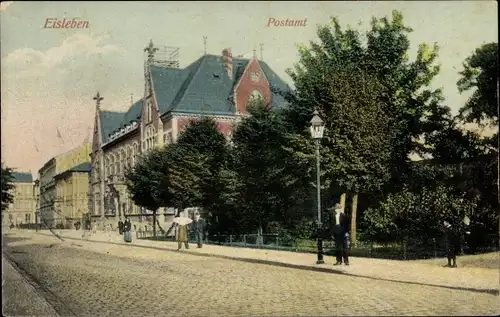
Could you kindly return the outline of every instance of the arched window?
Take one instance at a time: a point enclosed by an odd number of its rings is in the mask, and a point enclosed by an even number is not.
[[[127,148],[126,159],[127,168],[133,167],[132,166],[132,146],[129,145]]]
[[[115,173],[113,174],[118,175],[120,174],[120,166],[119,153],[117,153],[114,155],[115,159],[114,157],[115,164],[114,162],[115,168]]]
[[[262,95],[258,90],[254,90],[250,95],[249,99],[249,103],[254,102],[261,100],[265,100],[265,99]]]
[[[135,143],[133,145],[133,159],[132,164],[134,165],[136,164],[139,153],[138,145],[139,144]]]
[[[125,166],[125,152],[122,148],[120,151],[120,174],[121,176],[124,172]]]
[[[110,167],[110,173],[109,175],[111,176],[115,174],[115,159],[113,154],[110,154],[110,164],[109,169]]]

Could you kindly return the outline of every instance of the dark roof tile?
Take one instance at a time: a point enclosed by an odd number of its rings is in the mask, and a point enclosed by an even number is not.
[[[14,183],[32,183],[33,181],[33,177],[31,173],[21,172],[12,172],[13,180]]]

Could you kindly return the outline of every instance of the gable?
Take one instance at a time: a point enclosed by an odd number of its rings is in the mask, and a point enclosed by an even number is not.
[[[235,88],[235,91],[237,112],[241,114],[247,113],[246,109],[252,96],[257,94],[261,96],[265,99],[266,103],[271,105],[273,99],[269,84],[263,71],[260,66],[258,61],[255,59],[249,62],[245,70],[241,76],[238,83]]]

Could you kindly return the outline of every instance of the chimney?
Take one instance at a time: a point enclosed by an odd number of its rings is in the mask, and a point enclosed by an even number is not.
[[[229,48],[227,48],[222,51],[223,60],[224,62],[224,66],[227,72],[229,79],[232,79],[232,56],[231,49]]]

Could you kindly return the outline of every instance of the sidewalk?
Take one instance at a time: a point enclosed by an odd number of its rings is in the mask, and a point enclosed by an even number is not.
[[[206,256],[273,265],[361,277],[366,278],[432,286],[445,287],[455,289],[472,290],[498,294],[500,287],[500,272],[494,269],[472,268],[460,268],[454,269],[413,261],[402,261],[352,257],[350,261],[351,266],[332,266],[336,258],[329,256],[325,256],[325,265],[316,265],[316,255],[313,254],[261,249],[240,248],[227,246],[205,245],[200,250],[194,245],[188,250],[184,250],[180,252],[201,256]],[[82,231],[70,230],[54,230],[64,239],[118,244],[162,250],[176,251],[177,243],[173,242],[146,240],[134,239],[132,243],[125,243],[122,236],[115,232],[107,232],[99,231],[93,236],[82,238]],[[49,233],[39,232],[36,234],[53,236]]]
[[[55,310],[52,307],[35,289],[12,265],[2,254],[2,265],[3,269],[2,284],[2,296],[3,298],[2,305],[3,316],[47,316],[45,317],[59,316]]]

